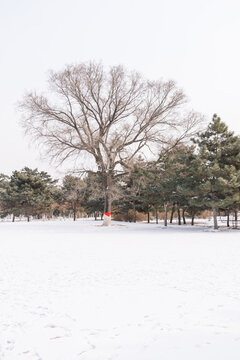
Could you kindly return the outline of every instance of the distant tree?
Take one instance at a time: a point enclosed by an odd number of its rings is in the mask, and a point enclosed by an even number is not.
[[[98,215],[100,214],[102,219],[104,211],[104,189],[102,177],[102,173],[98,171],[99,172],[88,172],[88,173],[85,179],[86,187],[83,203],[84,210],[89,214],[94,214],[95,220],[96,220]]]
[[[182,176],[182,164],[180,160],[180,157],[185,150],[185,146],[180,144],[173,148],[168,151],[164,151],[160,153],[158,160],[155,164],[155,170],[154,168],[155,178],[155,193],[158,194],[158,201],[162,206],[164,210],[164,225],[167,226],[167,222],[168,212],[170,206],[177,206],[178,214],[180,210],[179,207],[181,203],[180,199],[181,197],[179,193],[177,193],[177,187],[180,181],[180,177]],[[180,223],[180,217],[179,219],[179,225]]]
[[[3,196],[3,194],[6,190],[7,183],[9,178],[8,176],[1,173],[0,174],[0,215],[1,217],[5,217],[7,214],[5,212],[3,208],[2,202],[1,200]]]
[[[6,186],[7,182],[9,178],[8,176],[1,173],[0,174],[0,192],[3,192]]]
[[[40,172],[36,169],[33,170],[27,167],[26,167],[20,171],[14,171],[7,182],[5,182],[4,189],[1,193],[1,206],[3,214],[13,214],[13,222],[15,216],[23,215],[27,217],[28,221],[30,220],[30,216],[34,215],[39,216],[50,211],[53,202],[52,189],[56,181],[52,180],[50,175],[45,172]]]
[[[218,229],[217,214],[219,209],[231,207],[234,203],[239,202],[240,198],[240,141],[239,137],[235,136],[233,132],[229,131],[227,125],[215,114],[206,131],[199,134],[197,138],[194,139],[194,143],[197,145],[199,160],[199,170],[198,175],[201,180],[201,183],[198,190],[200,193],[198,204],[212,209],[214,221],[214,228]]]
[[[181,89],[177,88],[173,81],[147,81],[137,72],[128,72],[122,66],[111,67],[107,72],[101,64],[89,63],[82,63],[75,66],[67,66],[62,72],[52,72],[49,81],[51,88],[51,93],[47,95],[38,95],[34,92],[27,95],[20,106],[25,113],[25,119],[23,123],[26,131],[45,144],[48,154],[55,160],[62,162],[71,157],[87,153],[94,161],[98,171],[101,172],[104,189],[105,212],[104,225],[110,225],[111,219],[111,210],[115,177],[126,170],[129,164],[142,150],[148,153],[150,148],[153,153],[155,146],[170,144],[175,144],[194,134],[202,116],[192,112],[186,112],[183,107],[186,101],[186,97]],[[88,171],[93,167],[85,163]]]
[[[122,194],[119,198],[117,205],[120,211],[128,213],[127,214],[126,218],[129,218],[128,214],[129,210],[132,210],[133,216],[133,222],[136,222],[136,210],[143,210],[144,205],[144,201],[143,190],[145,187],[147,179],[146,172],[146,168],[147,164],[140,155],[134,163],[129,166],[129,170],[121,179],[120,185]]]
[[[176,184],[174,206],[176,202],[183,208],[183,215],[186,211],[191,217],[191,224],[194,225],[195,215],[203,210],[207,208],[201,202],[201,197],[202,195],[200,190],[201,184],[203,180],[201,177],[200,173],[202,166],[202,161],[200,157],[196,154],[194,146],[183,146],[178,152],[176,156],[175,161],[178,165],[177,170],[175,176],[175,182]],[[184,222],[184,215],[183,220]],[[178,215],[179,218],[179,212]]]
[[[60,193],[60,196],[62,196],[62,200],[63,202],[68,204],[68,208],[73,212],[73,218],[74,222],[76,220],[76,216],[77,210],[81,207],[82,201],[83,201],[86,188],[86,185],[84,181],[80,178],[76,176],[70,175],[66,175],[63,179],[62,185]]]

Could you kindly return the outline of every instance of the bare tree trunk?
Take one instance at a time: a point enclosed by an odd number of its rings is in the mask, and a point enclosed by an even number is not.
[[[227,227],[231,226],[230,225],[230,212],[228,208],[227,213]]]
[[[27,222],[30,222],[30,216],[28,214],[27,218]]]
[[[173,204],[171,212],[170,221],[171,225],[173,221],[173,218],[175,210],[175,204]]]
[[[135,202],[133,202],[133,222],[136,223],[136,209]]]
[[[234,212],[234,227],[237,228],[238,226],[238,212],[236,209]]]
[[[186,224],[185,211],[186,210],[182,209],[182,214],[183,222],[184,226]]]
[[[168,207],[168,203],[164,203],[164,226],[167,226],[167,215]]]
[[[15,222],[15,215],[13,213],[12,222]]]
[[[195,215],[194,211],[192,211],[191,223],[192,227],[194,225],[194,221]]]
[[[181,217],[179,205],[177,207],[178,221],[178,225],[181,225]]]
[[[107,173],[106,176],[105,199],[104,214],[103,225],[106,226],[111,226],[111,214],[112,196],[112,180],[111,173]]]
[[[97,219],[97,212],[95,210],[94,214],[95,222]]]
[[[76,204],[74,201],[73,208],[73,220],[76,221]]]
[[[108,188],[106,192],[105,207],[103,222],[103,225],[106,226],[111,226],[111,197],[109,193],[109,189]]]
[[[234,211],[235,217],[235,222],[237,222],[238,218],[238,211],[236,210]]]
[[[147,214],[147,222],[150,223],[150,212],[148,207]]]
[[[158,224],[158,209],[156,207],[155,211],[156,217],[156,224]]]
[[[217,215],[217,211],[215,207],[212,209],[213,213],[214,227],[214,229],[218,229]]]

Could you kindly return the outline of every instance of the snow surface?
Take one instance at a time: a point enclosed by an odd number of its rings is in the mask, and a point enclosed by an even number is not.
[[[239,360],[240,354],[240,239],[238,230],[226,231],[212,231],[207,227],[173,226],[166,229],[160,225],[115,223],[110,229],[102,227],[100,222],[85,220],[71,221],[0,223],[0,360],[7,360],[111,360],[174,360],[178,359],[191,360]]]

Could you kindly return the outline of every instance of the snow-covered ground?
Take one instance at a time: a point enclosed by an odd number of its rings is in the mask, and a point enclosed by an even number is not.
[[[175,226],[164,228],[160,225],[115,223],[110,229],[102,227],[100,222],[78,220],[75,224],[71,221],[0,223],[0,360],[7,360],[160,360],[239,360],[240,354],[240,235],[238,230],[214,232],[205,227]]]

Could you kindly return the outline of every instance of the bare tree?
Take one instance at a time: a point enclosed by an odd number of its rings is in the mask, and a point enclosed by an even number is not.
[[[174,81],[149,81],[145,79],[137,72],[128,72],[121,66],[112,67],[108,70],[104,69],[102,65],[97,63],[80,63],[82,64],[68,66],[62,71],[49,73],[50,92],[44,95],[39,95],[34,92],[27,94],[21,103],[21,107],[24,112],[23,125],[28,133],[45,145],[48,153],[54,160],[60,163],[71,157],[87,153],[93,158],[98,169],[102,174],[105,196],[105,210],[104,225],[109,225],[111,221],[112,188],[115,176],[119,175],[134,160],[135,156],[141,152],[152,156],[157,145],[161,144],[165,145],[170,143],[174,145],[188,136],[192,136],[196,126],[200,120],[200,116],[194,112],[183,113],[183,106],[186,102],[186,98],[182,90],[176,87]]]

